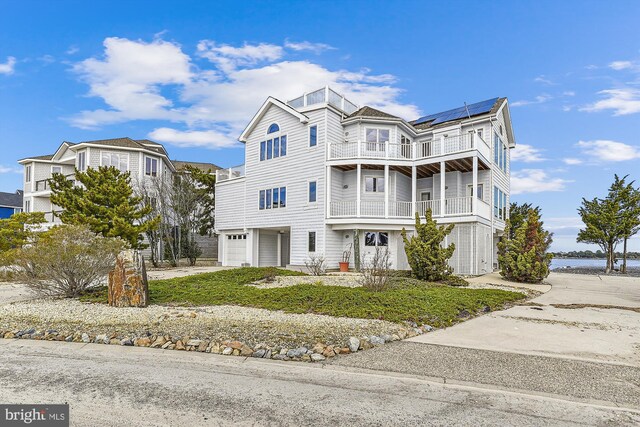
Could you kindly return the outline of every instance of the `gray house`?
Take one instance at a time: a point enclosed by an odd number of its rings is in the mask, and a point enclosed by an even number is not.
[[[18,190],[14,193],[0,192],[0,219],[8,218],[15,213],[21,212],[23,204],[23,190]]]

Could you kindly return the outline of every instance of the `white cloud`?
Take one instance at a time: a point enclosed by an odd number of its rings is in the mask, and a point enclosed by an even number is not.
[[[541,155],[541,150],[530,145],[522,144],[517,144],[514,150],[510,150],[510,157],[512,161],[518,161],[527,163],[534,162],[544,161],[545,160]]]
[[[556,84],[554,82],[543,75],[537,76],[539,77],[534,78],[534,82],[543,84],[548,85],[552,85]]]
[[[630,61],[614,61],[609,64],[609,68],[616,70],[621,70],[628,69],[633,67],[633,63]]]
[[[583,163],[584,162],[580,159],[576,158],[564,158],[563,161],[565,164],[570,165],[578,165]]]
[[[13,173],[22,173],[22,170],[18,168],[0,165],[0,174]]]
[[[640,147],[633,146],[619,142],[608,140],[594,140],[592,141],[579,141],[576,145],[581,148],[583,153],[590,157],[591,161],[596,162],[615,162],[632,160],[640,158]]]
[[[66,50],[66,54],[71,55],[73,55],[79,52],[80,49],[77,46],[73,45]]]
[[[290,49],[296,51],[310,51],[317,54],[322,53],[323,51],[335,49],[333,46],[323,43],[313,43],[308,41],[296,42],[292,42],[286,39],[284,46],[285,48]]]
[[[573,234],[577,232],[580,228],[584,227],[581,217],[577,216],[571,217],[559,217],[545,218],[544,222],[545,224],[545,228],[557,234]]]
[[[13,74],[14,70],[15,70],[16,58],[12,56],[8,56],[10,57],[7,57],[7,61],[4,63],[0,63],[0,74],[4,74],[8,75]]]
[[[564,191],[566,184],[573,181],[550,177],[547,172],[541,169],[524,169],[519,171],[512,171],[511,176],[511,194],[535,193],[553,191]]]
[[[91,58],[78,63],[74,69],[90,87],[89,96],[100,97],[109,108],[81,112],[69,120],[75,127],[90,128],[132,120],[163,120],[180,124],[181,131],[164,126],[151,133],[164,138],[165,142],[184,146],[188,144],[211,147],[229,146],[230,141],[235,141],[252,116],[269,95],[285,101],[305,93],[329,85],[355,103],[375,107],[407,119],[414,119],[422,114],[416,106],[399,102],[402,90],[394,86],[395,77],[388,74],[374,74],[369,70],[333,70],[307,60],[288,61],[281,57],[287,53],[281,46],[262,44],[235,47],[204,40],[199,43],[197,55],[210,61],[197,68],[177,43],[156,39],[152,42],[114,38],[105,39],[105,54],[103,58]]]
[[[581,111],[596,112],[607,110],[613,110],[615,116],[632,114],[640,112],[640,90],[629,87],[624,87],[622,88],[605,90],[597,92],[605,98],[594,103],[581,108]]]
[[[535,97],[534,100],[522,100],[516,101],[512,103],[511,104],[512,107],[516,107],[529,105],[536,104],[541,104],[546,102],[552,99],[553,97],[547,94],[543,94]]]
[[[239,144],[237,140],[230,139],[228,134],[214,130],[198,131],[181,131],[169,128],[163,127],[154,130],[148,134],[148,137],[156,142],[165,143],[180,147],[198,147],[211,148],[215,149],[229,147]]]

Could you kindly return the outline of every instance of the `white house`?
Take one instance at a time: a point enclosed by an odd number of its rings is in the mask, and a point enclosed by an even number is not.
[[[409,269],[400,232],[401,228],[414,231],[414,215],[430,209],[439,223],[456,225],[448,240],[457,244],[451,263],[457,274],[482,274],[496,268],[496,244],[504,229],[509,200],[509,150],[515,146],[507,98],[497,98],[426,116],[410,122],[370,107],[359,108],[328,86],[287,102],[268,97],[239,138],[245,145],[245,165],[217,171],[216,200],[216,229],[219,234],[218,259],[224,265],[279,266],[302,266],[311,253],[324,256],[330,268],[337,268],[344,250],[353,244],[355,230],[359,230],[360,248],[366,255],[382,245],[390,251],[393,268]]]
[[[49,181],[53,173],[61,173],[73,181],[76,167],[79,171],[84,171],[88,168],[97,168],[101,166],[114,166],[122,171],[131,173],[131,181],[134,185],[143,183],[150,178],[163,178],[175,173],[187,165],[193,166],[203,170],[218,170],[217,166],[210,163],[171,161],[163,145],[146,139],[136,140],[126,137],[110,139],[87,141],[77,143],[63,142],[53,154],[26,158],[19,161],[24,168],[24,188],[23,207],[25,212],[44,212],[47,222],[43,227],[49,227],[60,222],[58,215],[61,209],[51,203]],[[208,257],[217,257],[217,239],[199,238],[198,242]]]

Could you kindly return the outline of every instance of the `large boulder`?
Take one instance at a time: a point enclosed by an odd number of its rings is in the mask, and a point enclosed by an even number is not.
[[[143,256],[137,250],[125,250],[117,256],[115,269],[109,273],[108,280],[108,301],[109,305],[117,307],[147,307],[149,298],[147,275]]]

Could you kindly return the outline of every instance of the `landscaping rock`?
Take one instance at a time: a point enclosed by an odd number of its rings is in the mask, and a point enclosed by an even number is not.
[[[83,333],[81,336],[82,342],[86,343],[90,343],[92,341],[87,333]]]
[[[185,347],[182,341],[180,340],[178,340],[175,344],[175,349],[178,350],[185,350]]]
[[[223,351],[222,352],[223,355],[230,355],[232,354],[234,349],[230,347],[225,347]]]
[[[360,347],[361,344],[359,339],[355,337],[350,337],[349,339],[348,346],[351,352],[357,352]]]
[[[310,355],[312,361],[317,362],[323,361],[327,359],[321,354],[314,353]]]
[[[120,345],[125,346],[133,346],[133,341],[131,339],[127,338],[120,340]]]
[[[239,350],[240,351],[240,355],[245,356],[247,357],[252,355],[254,350],[244,344]]]
[[[165,338],[163,336],[159,336],[151,345],[151,348],[157,348],[161,347],[167,342]]]
[[[204,341],[195,339],[191,339],[185,342],[187,346],[192,346],[196,347],[200,346],[200,344]]]
[[[376,345],[380,345],[385,343],[385,340],[380,337],[376,336],[370,336],[369,338],[369,342],[375,346]]]
[[[15,338],[15,334],[12,332],[7,332],[4,334],[4,338],[7,339],[11,339]]]
[[[258,349],[260,350],[256,350],[252,355],[252,357],[261,358],[263,358],[265,355],[267,351],[268,350],[262,349]]]
[[[116,264],[114,270],[109,273],[108,280],[108,301],[109,305],[117,307],[147,307],[149,298],[147,276],[143,257],[139,251],[133,250],[126,250],[117,255]]]
[[[139,338],[134,341],[134,345],[142,347],[147,347],[151,345],[151,340],[147,337],[142,337],[144,338]]]

